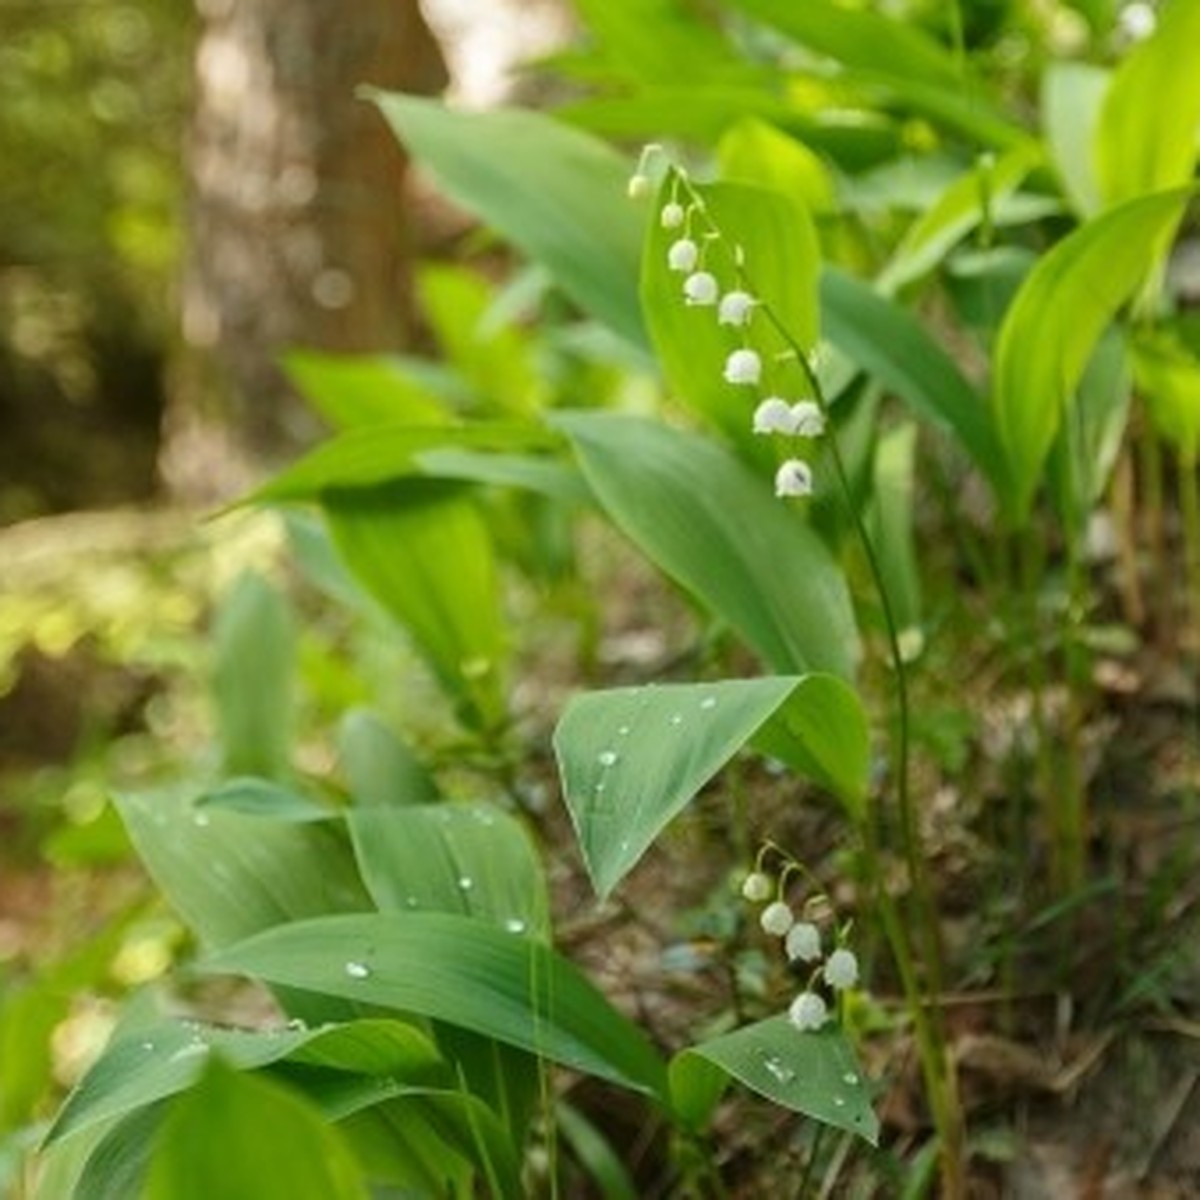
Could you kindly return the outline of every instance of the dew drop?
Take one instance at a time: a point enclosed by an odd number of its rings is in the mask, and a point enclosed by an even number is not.
[[[210,824],[211,818],[206,812],[198,811],[193,814],[193,824],[198,827],[206,827]]]
[[[410,895],[406,897],[406,906],[411,909],[419,908],[419,899],[414,895]]]
[[[772,1055],[764,1057],[763,1066],[770,1075],[779,1082],[785,1084],[793,1080],[796,1072],[789,1068],[777,1057]]]
[[[150,1052],[155,1049],[154,1043],[151,1041],[143,1041],[140,1048],[144,1051]]]
[[[516,917],[510,917],[504,923],[504,927],[506,931],[515,934],[519,934],[525,932],[526,928],[526,924],[523,919]]]
[[[472,878],[464,875],[458,879],[457,884],[460,890],[465,891],[470,891],[474,886],[474,882]]]
[[[602,767],[610,767],[616,764],[619,756],[614,750],[604,750],[598,756],[597,760]]]
[[[202,1042],[197,1041],[180,1048],[171,1055],[170,1061],[173,1062],[188,1058],[209,1053],[209,1046]]]
[[[619,727],[617,731],[618,735],[623,737],[628,736],[631,731],[630,726],[626,724]]]
[[[675,713],[670,717],[669,722],[672,726],[680,726],[683,722],[683,716],[679,713]]]
[[[593,791],[597,794],[604,792],[606,784],[601,780],[600,782],[595,783]]]
[[[346,975],[355,979],[365,979],[369,977],[371,973],[370,969],[366,964],[355,961],[347,961],[344,968]]]
[[[706,710],[710,710],[716,707],[717,703],[716,697],[712,696],[707,696],[701,700],[700,708]]]
[[[859,1079],[855,1073],[851,1072],[847,1072],[842,1077],[843,1080],[847,1085],[854,1086],[858,1085]]]
[[[832,1102],[835,1107],[844,1107],[846,1103],[845,1099],[840,1096],[832,1096]]]
[[[629,838],[625,838],[620,841],[619,848],[622,852],[627,852],[630,848],[631,843]]]
[[[308,1028],[307,1022],[300,1018],[292,1018],[286,1024],[286,1029],[295,1032],[305,1032]]]

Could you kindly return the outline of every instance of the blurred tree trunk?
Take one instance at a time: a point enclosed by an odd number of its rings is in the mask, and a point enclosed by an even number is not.
[[[276,461],[311,438],[316,425],[290,393],[276,363],[280,352],[293,345],[348,352],[384,351],[405,346],[410,328],[409,239],[403,203],[405,160],[376,110],[354,94],[359,84],[434,93],[446,84],[445,64],[414,0],[196,0],[203,26],[196,57],[196,95],[189,157],[192,183],[191,246],[183,287],[183,332],[189,346],[212,352],[225,384],[217,412],[194,371],[186,370],[165,426],[163,474],[178,493],[205,496],[243,483],[232,466]]]

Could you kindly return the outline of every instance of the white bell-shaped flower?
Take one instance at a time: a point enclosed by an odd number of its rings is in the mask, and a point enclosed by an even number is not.
[[[637,171],[629,178],[627,186],[627,193],[630,199],[639,199],[649,194],[651,187],[651,182],[648,176],[641,171]]]
[[[785,949],[789,961],[813,962],[821,956],[821,941],[819,929],[813,923],[801,921],[793,925],[786,936]]]
[[[774,886],[770,877],[761,871],[754,871],[747,875],[741,886],[741,894],[746,900],[757,903],[766,901],[774,891]]]
[[[785,902],[777,900],[767,906],[760,916],[760,924],[763,931],[772,936],[785,937],[794,922],[794,917],[790,908]]]
[[[734,290],[725,294],[721,299],[718,311],[718,320],[721,325],[741,326],[746,324],[750,313],[756,302],[748,292],[741,290]]]
[[[733,351],[728,357],[724,369],[724,379],[731,384],[754,386],[760,382],[762,371],[762,363],[759,354],[751,349],[744,348]]]
[[[812,400],[802,400],[791,406],[791,413],[793,424],[793,433],[797,436],[808,438],[815,438],[823,435],[826,425],[825,416],[820,406]]]
[[[693,271],[699,259],[699,248],[696,242],[689,238],[685,237],[674,241],[668,249],[668,265],[671,270],[685,273]]]
[[[689,275],[685,281],[683,290],[688,304],[698,306],[711,306],[717,303],[719,291],[717,280],[712,274],[706,271],[697,271]]]
[[[839,990],[855,987],[859,977],[859,971],[857,959],[853,952],[844,948],[839,948],[830,955],[824,966],[823,973],[826,983],[832,988]]]
[[[795,432],[792,408],[785,399],[772,395],[760,402],[753,415],[753,433],[761,435],[780,434],[789,435]]]
[[[805,991],[796,997],[789,1007],[788,1017],[792,1025],[801,1032],[818,1031],[828,1020],[828,1010],[825,1002],[821,996],[813,992]]]
[[[813,489],[813,481],[811,469],[805,461],[798,459],[789,459],[780,466],[775,475],[775,495],[780,498],[811,496]]]
[[[675,229],[683,225],[686,216],[684,207],[676,201],[671,201],[664,205],[660,213],[660,224],[665,229]]]

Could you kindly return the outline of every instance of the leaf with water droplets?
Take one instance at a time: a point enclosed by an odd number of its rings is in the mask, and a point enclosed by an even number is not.
[[[750,741],[834,791],[856,818],[866,793],[869,748],[866,720],[855,692],[834,676],[811,674],[701,684],[617,689],[576,696],[559,723],[554,740],[565,796],[589,873],[599,894],[606,895],[633,866],[661,831],[741,747]]]
[[[685,1123],[697,1128],[706,1121],[730,1078],[782,1106],[877,1144],[879,1125],[853,1049],[843,1032],[831,1025],[817,1032],[800,1033],[782,1014],[688,1048],[674,1058],[669,1068],[671,1091],[676,1112]]]

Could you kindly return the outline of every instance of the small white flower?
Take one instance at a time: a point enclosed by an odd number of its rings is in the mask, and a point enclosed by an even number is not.
[[[785,902],[777,900],[767,906],[760,916],[760,924],[764,932],[773,936],[784,937],[792,926],[794,919],[791,909]]]
[[[831,987],[838,990],[854,987],[859,978],[858,962],[852,951],[840,947],[830,955],[824,966],[823,973],[826,983]]]
[[[1143,40],[1151,35],[1157,27],[1157,18],[1155,10],[1149,3],[1141,2],[1125,4],[1118,15],[1118,23],[1121,29],[1130,40],[1135,41]]]
[[[812,992],[804,991],[790,1005],[788,1015],[790,1022],[801,1032],[815,1031],[821,1028],[828,1019],[828,1009],[822,997]]]
[[[785,948],[789,961],[813,962],[821,956],[821,941],[819,931],[815,925],[809,922],[798,922],[786,933]]]
[[[665,229],[674,229],[680,227],[685,221],[685,210],[683,206],[674,200],[664,205],[660,213],[661,226]]]
[[[780,466],[775,475],[775,495],[780,498],[809,496],[813,490],[813,481],[810,467],[803,460],[789,459]]]
[[[754,871],[747,875],[742,884],[741,893],[746,900],[753,902],[762,902],[768,899],[774,891],[774,886],[770,877],[761,871]]]
[[[899,632],[897,636],[897,645],[902,663],[908,664],[916,661],[921,655],[925,646],[925,638],[922,629],[917,626],[908,626]]]
[[[825,429],[826,422],[824,414],[818,404],[811,400],[802,400],[792,406],[791,413],[794,434],[801,437],[814,438],[821,436]]]
[[[630,199],[639,199],[649,194],[651,187],[651,182],[648,176],[641,171],[637,171],[629,178],[627,186],[627,193]]]
[[[756,302],[750,294],[741,290],[734,290],[725,294],[721,299],[718,311],[718,320],[721,325],[743,326],[748,321],[750,313]]]
[[[684,284],[684,293],[688,304],[699,306],[711,306],[716,304],[719,291],[716,278],[710,273],[705,271],[698,271],[689,275]]]
[[[762,365],[760,356],[753,350],[744,348],[733,351],[727,358],[724,370],[724,379],[731,384],[755,386],[761,378]]]
[[[679,272],[692,272],[696,265],[699,257],[699,248],[696,242],[687,237],[678,239],[672,243],[668,250],[668,265],[671,270]]]
[[[776,396],[765,398],[757,407],[753,416],[753,432],[760,435],[779,434],[789,435],[795,432],[792,407],[783,399]]]

